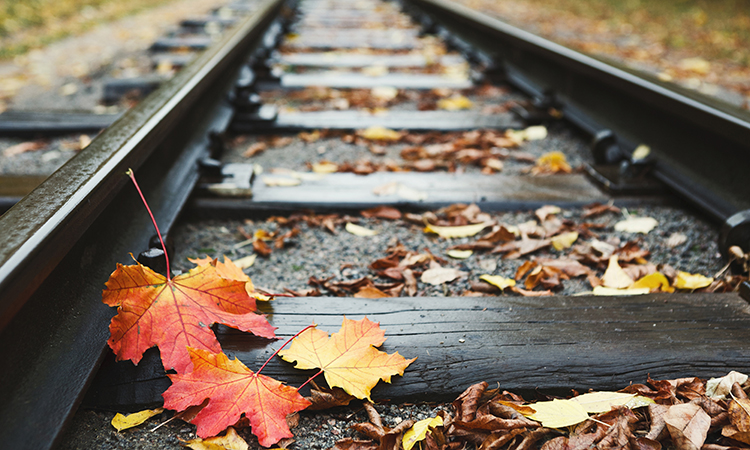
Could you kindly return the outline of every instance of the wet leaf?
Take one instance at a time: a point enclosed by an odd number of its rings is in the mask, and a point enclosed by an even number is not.
[[[366,228],[349,222],[346,223],[345,229],[350,233],[356,236],[367,237],[372,237],[380,233],[377,231]]]
[[[404,450],[411,450],[416,443],[425,439],[430,428],[434,428],[443,425],[443,419],[439,416],[435,416],[437,417],[424,419],[417,422],[408,430],[404,433],[402,441]]]
[[[654,229],[658,225],[658,221],[656,219],[649,217],[642,217],[630,216],[626,219],[616,223],[614,227],[616,231],[631,233],[638,233],[647,234]]]
[[[163,395],[165,408],[180,411],[209,399],[208,403],[195,417],[192,421],[197,427],[197,436],[204,438],[216,435],[229,426],[234,425],[243,414],[249,420],[253,434],[257,436],[260,444],[266,448],[284,438],[293,437],[286,420],[287,415],[304,409],[311,404],[299,394],[296,389],[285,385],[265,375],[254,373],[238,360],[231,360],[223,353],[215,353],[190,348],[188,349],[193,365],[192,372],[185,374],[169,374],[172,384]]]
[[[563,428],[568,426],[575,425],[588,419],[589,417],[585,409],[580,403],[570,400],[555,399],[551,401],[539,402],[527,405],[536,411],[532,414],[523,414],[529,418],[541,422],[543,426],[551,428]]]
[[[222,436],[218,436],[205,439],[198,438],[188,441],[183,441],[183,446],[187,447],[193,450],[248,450],[249,446],[245,440],[240,437],[232,427],[228,427],[226,435]]]
[[[712,283],[714,279],[710,277],[706,277],[700,274],[691,274],[683,271],[679,271],[673,285],[675,288],[692,290],[707,287]]]
[[[427,224],[424,229],[424,233],[433,233],[438,235],[443,238],[457,238],[474,236],[492,224],[492,222],[483,222],[483,223],[459,226],[438,226]]]
[[[484,281],[497,287],[502,290],[506,289],[506,288],[515,286],[516,282],[513,278],[507,278],[500,276],[486,274],[480,275],[480,280]]]
[[[143,423],[150,418],[162,413],[164,411],[163,407],[151,410],[145,410],[130,414],[124,415],[118,412],[111,421],[112,426],[119,431],[135,427]]]
[[[407,360],[397,353],[387,354],[376,349],[385,341],[384,334],[378,323],[372,322],[365,318],[359,321],[344,318],[341,330],[329,337],[327,333],[316,328],[308,329],[294,339],[290,347],[278,354],[287,362],[296,362],[295,368],[303,370],[314,369],[322,369],[329,387],[341,387],[348,393],[360,399],[369,398],[371,390],[380,379],[388,383],[393,375],[402,375],[407,366],[417,358]]]

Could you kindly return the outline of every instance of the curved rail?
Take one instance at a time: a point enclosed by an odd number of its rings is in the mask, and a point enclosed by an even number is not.
[[[100,302],[101,288],[117,262],[127,262],[128,253],[144,249],[153,230],[124,174],[129,166],[137,171],[139,180],[160,224],[169,229],[198,179],[198,160],[210,156],[210,133],[224,131],[233,112],[226,96],[235,79],[241,63],[281,8],[284,0],[266,0],[222,39],[171,80],[97,137],[90,145],[0,218],[0,231],[4,238],[0,253],[0,379],[0,441],[12,448],[44,449],[53,446],[102,357],[111,311]]]
[[[406,5],[428,16],[421,18],[422,22],[438,23],[472,47],[478,48],[500,68],[509,82],[541,101],[552,101],[565,117],[594,138],[603,131],[615,136],[622,158],[630,160],[632,151],[638,144],[647,144],[651,149],[652,175],[718,221],[727,221],[730,217],[750,208],[750,183],[746,182],[750,161],[750,114],[692,92],[596,59],[519,29],[493,18],[448,0],[403,0]],[[750,229],[745,236],[734,236],[735,243],[750,251]],[[750,228],[747,220],[742,220],[743,226]],[[738,225],[736,220],[730,222],[735,229]]]

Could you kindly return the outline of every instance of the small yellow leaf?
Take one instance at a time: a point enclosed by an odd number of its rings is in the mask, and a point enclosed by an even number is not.
[[[117,429],[118,432],[127,429],[140,425],[150,418],[163,412],[163,408],[158,408],[153,410],[146,410],[126,415],[117,413],[111,422],[112,426]]]
[[[400,139],[402,135],[398,132],[381,126],[372,126],[368,128],[359,132],[359,135],[366,139],[373,140],[380,140],[395,141]]]
[[[296,186],[302,183],[299,179],[295,178],[277,177],[265,176],[261,178],[265,185],[269,187],[287,187]]]
[[[644,295],[650,293],[650,289],[646,288],[628,289],[624,289],[610,288],[602,286],[598,286],[593,289],[592,293],[596,296],[625,296]]]
[[[618,255],[612,255],[609,259],[608,266],[602,278],[603,287],[621,289],[630,287],[633,283],[633,281],[622,268],[618,264]]]
[[[630,233],[638,233],[647,234],[657,226],[659,222],[655,219],[650,217],[639,217],[631,216],[626,219],[615,224],[614,228],[618,231]]]
[[[361,72],[365,75],[373,77],[379,77],[387,75],[389,72],[388,67],[381,65],[372,65],[374,66],[369,66],[361,68]]]
[[[382,86],[372,88],[371,92],[371,96],[377,99],[384,101],[388,101],[393,99],[397,97],[398,93],[398,89],[392,87]]]
[[[466,97],[462,95],[455,95],[448,98],[438,100],[437,105],[439,109],[450,111],[455,111],[465,109],[471,109],[473,106],[473,102]]]
[[[710,63],[700,57],[684,58],[678,64],[681,69],[703,75],[707,74],[710,70]]]
[[[366,237],[374,236],[380,233],[374,230],[369,229],[352,223],[347,222],[345,229],[350,233],[357,236]]]
[[[680,289],[689,289],[691,290],[703,288],[708,286],[712,283],[714,279],[710,277],[706,277],[700,274],[691,274],[683,271],[679,271],[674,283],[673,286]]]
[[[416,443],[425,439],[429,428],[433,428],[443,425],[443,419],[439,416],[418,421],[408,430],[404,434],[402,440],[404,450],[411,450]]]
[[[604,392],[593,392],[580,395],[571,399],[571,400],[581,404],[588,413],[600,413],[610,411],[613,406],[617,406],[624,405],[634,398],[636,394],[602,391]]]
[[[567,248],[571,247],[573,243],[577,240],[578,236],[578,232],[573,231],[560,234],[551,238],[552,245],[556,250],[560,251]]]
[[[647,406],[656,402],[648,397],[637,395],[627,402],[624,406],[630,409],[634,409]]]
[[[322,161],[317,163],[312,164],[312,172],[322,174],[334,173],[338,171],[338,165],[334,163],[326,161]]]
[[[213,437],[205,439],[201,439],[199,438],[188,441],[184,441],[183,445],[194,450],[248,450],[249,446],[245,440],[237,434],[235,430],[231,427],[228,427],[226,435]]]
[[[530,406],[535,410],[535,414],[523,414],[529,418],[541,422],[543,426],[551,428],[561,428],[578,424],[588,419],[589,417],[585,409],[580,403],[570,400],[553,399],[552,401],[540,402],[524,406]]]
[[[662,292],[666,292],[670,293],[674,292],[674,288],[670,286],[668,279],[660,272],[656,272],[645,276],[633,283],[630,287],[630,289],[643,288],[654,289],[659,288]]]
[[[447,251],[447,255],[455,259],[464,259],[468,258],[473,254],[473,250],[460,250],[452,249],[454,250],[449,250]]]
[[[437,234],[441,237],[446,238],[453,238],[470,237],[476,235],[484,229],[492,224],[492,222],[482,222],[484,223],[460,226],[436,226],[428,224],[424,227],[424,232]]]
[[[535,167],[532,173],[536,172],[541,173],[570,173],[572,169],[563,153],[559,151],[552,151],[554,152],[549,152],[541,156],[537,159]]]
[[[539,140],[543,139],[547,137],[547,131],[546,127],[541,125],[529,127],[523,130],[508,130],[505,135],[510,139],[520,143],[524,141]]]
[[[482,280],[497,287],[502,290],[506,289],[508,287],[512,287],[516,285],[515,279],[509,278],[505,278],[501,276],[497,276],[486,274],[480,275],[480,280]]]
[[[251,254],[251,255],[244,257],[234,261],[233,262],[240,270],[244,270],[245,269],[253,266],[256,260],[257,256],[257,254]]]

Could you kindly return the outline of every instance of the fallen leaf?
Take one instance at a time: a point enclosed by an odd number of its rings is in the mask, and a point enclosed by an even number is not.
[[[360,130],[357,134],[362,137],[366,139],[372,140],[393,141],[397,141],[402,137],[402,133],[380,126],[372,126],[364,130]]]
[[[205,439],[198,438],[188,441],[183,441],[182,445],[193,450],[248,450],[249,446],[245,440],[240,437],[232,427],[228,427],[226,435],[222,436],[218,436]]]
[[[306,330],[293,340],[291,346],[278,354],[287,362],[296,362],[295,368],[303,370],[312,369],[322,369],[329,387],[341,387],[348,393],[360,399],[370,399],[370,391],[380,379],[388,383],[393,375],[402,375],[407,366],[417,358],[407,360],[397,353],[389,354],[375,349],[385,341],[384,334],[378,323],[372,322],[365,318],[359,321],[344,318],[341,330],[329,337],[326,332],[313,328]]]
[[[524,416],[542,423],[543,426],[551,428],[563,428],[568,426],[575,425],[588,419],[589,417],[585,409],[580,403],[571,400],[553,399],[555,400],[523,405],[533,408],[535,412],[532,414],[524,414]]]
[[[523,130],[509,130],[506,132],[506,136],[513,140],[518,142],[536,140],[540,140],[546,138],[548,133],[546,127],[542,125],[538,125],[534,126],[531,126]]]
[[[383,101],[389,101],[395,99],[398,95],[398,89],[391,87],[383,86],[379,86],[371,89],[370,93],[373,97]]]
[[[536,165],[532,168],[531,173],[534,175],[562,173],[571,173],[572,169],[568,163],[564,153],[557,151],[549,152],[539,157],[536,161]]]
[[[629,287],[630,289],[647,288],[650,290],[659,289],[663,292],[674,292],[674,288],[670,286],[668,279],[661,272],[656,272],[640,278]]]
[[[677,276],[674,281],[673,286],[679,289],[687,289],[691,290],[703,288],[708,286],[712,283],[714,279],[710,277],[706,277],[700,274],[692,274],[678,270]]]
[[[47,146],[47,142],[43,141],[28,141],[13,145],[7,148],[3,152],[3,156],[8,157],[12,157],[26,152],[35,151],[43,149]]]
[[[685,243],[688,239],[686,235],[682,233],[675,232],[670,235],[666,241],[666,245],[670,248],[674,248]]]
[[[436,268],[431,268],[423,272],[420,280],[425,283],[432,285],[439,285],[453,281],[458,278],[465,276],[467,273],[457,269],[441,267],[434,267]]]
[[[268,146],[265,142],[256,142],[248,147],[242,154],[242,156],[248,158],[253,157],[261,153],[266,150]]]
[[[314,173],[325,174],[334,173],[338,171],[339,167],[337,164],[327,161],[323,161],[312,164],[312,170]]]
[[[312,387],[310,391],[311,396],[306,399],[311,402],[311,406],[306,409],[310,411],[327,409],[340,406],[346,406],[356,398],[348,394],[343,389],[336,387],[331,389],[331,388],[320,387],[313,381],[311,381]]]
[[[550,239],[553,247],[554,248],[559,251],[566,249],[572,246],[578,238],[578,232],[574,231],[571,231],[554,236]]]
[[[613,406],[620,406],[624,405],[634,398],[635,394],[602,391],[598,392],[594,392],[583,394],[570,399],[582,405],[587,413],[601,413],[610,411]]]
[[[106,283],[102,301],[109,306],[118,307],[117,314],[110,323],[110,336],[108,343],[119,360],[130,360],[137,365],[146,349],[158,345],[165,370],[174,369],[179,373],[184,373],[191,364],[187,346],[217,352],[222,351],[211,328],[212,324],[219,323],[267,338],[275,338],[274,329],[263,315],[256,314],[256,301],[247,294],[245,282],[222,278],[215,267],[210,264],[196,267],[185,273],[168,280],[163,276],[142,265],[126,266],[119,264]]]
[[[677,450],[700,450],[707,436],[711,423],[711,418],[699,405],[692,403],[671,405],[664,418],[668,430],[672,438],[672,441]]]
[[[618,231],[630,233],[638,233],[647,234],[654,229],[658,225],[658,221],[656,219],[649,217],[641,217],[629,216],[628,218],[615,224],[614,229]]]
[[[280,177],[264,176],[261,178],[265,185],[269,187],[289,187],[296,186],[301,184],[301,180],[297,178]]]
[[[197,427],[197,435],[204,438],[216,435],[227,427],[235,424],[243,414],[249,420],[253,434],[257,436],[260,444],[266,448],[282,439],[293,436],[286,421],[287,415],[304,409],[311,404],[299,394],[297,389],[287,386],[265,375],[254,373],[237,359],[230,360],[224,353],[213,353],[208,351],[188,348],[193,365],[192,372],[185,374],[169,374],[172,384],[163,395],[165,408],[180,411],[209,399],[207,406],[202,409],[192,421]]]
[[[742,385],[748,380],[748,375],[734,371],[730,371],[726,376],[718,378],[712,378],[707,381],[706,388],[706,396],[710,397],[715,400],[719,400],[725,398],[731,391],[732,385],[736,382]]]
[[[380,298],[389,297],[389,295],[373,286],[365,286],[354,294],[354,298]]]
[[[678,65],[681,69],[693,72],[702,75],[708,74],[710,70],[710,63],[704,59],[699,57],[693,57],[689,58],[686,58],[679,61]]]
[[[355,235],[355,236],[368,237],[377,235],[380,232],[366,228],[349,222],[347,222],[345,228],[349,233]]]
[[[402,213],[397,209],[393,207],[387,206],[381,206],[361,211],[361,215],[366,218],[380,218],[392,220],[396,220],[401,219]]]
[[[439,109],[450,111],[456,111],[464,109],[471,109],[473,106],[473,102],[466,97],[462,95],[454,95],[450,97],[438,100],[437,105]]]
[[[535,211],[536,216],[540,222],[544,222],[548,216],[558,214],[562,211],[561,208],[555,205],[545,205]]]
[[[397,182],[392,182],[372,189],[373,194],[380,196],[395,195],[406,200],[417,201],[422,201],[428,199],[428,194]]]
[[[492,225],[492,222],[483,222],[483,223],[459,226],[438,226],[427,224],[424,229],[424,233],[433,233],[438,235],[443,238],[457,238],[474,236],[487,227]]]
[[[424,419],[417,422],[408,430],[404,433],[402,441],[404,450],[411,450],[416,443],[425,439],[430,428],[434,428],[443,425],[443,419],[439,416],[435,416],[437,417]]]
[[[609,259],[608,266],[602,278],[603,287],[621,289],[630,287],[633,283],[633,281],[623,270],[618,263],[618,255],[612,255]]]
[[[516,282],[513,278],[507,278],[500,276],[484,274],[479,277],[483,281],[484,281],[497,287],[502,290],[506,289],[506,288],[515,286]]]
[[[750,399],[744,398],[735,398],[729,402],[727,409],[731,425],[725,426],[722,430],[722,435],[729,438],[740,441],[747,444],[750,443]]]
[[[243,270],[253,266],[257,258],[257,254],[251,254],[251,255],[235,260],[234,263],[240,270]]]
[[[473,251],[471,250],[447,250],[447,255],[455,259],[466,259],[470,257],[473,253]]]
[[[119,432],[139,425],[143,423],[150,418],[156,415],[160,414],[164,411],[163,407],[151,410],[145,410],[130,414],[124,415],[118,412],[111,421],[112,426]]]

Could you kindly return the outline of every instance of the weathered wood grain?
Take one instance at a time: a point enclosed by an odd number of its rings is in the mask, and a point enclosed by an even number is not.
[[[649,374],[654,380],[688,376],[710,377],[723,375],[730,370],[750,371],[750,307],[736,294],[655,294],[636,297],[578,297],[400,298],[372,300],[351,298],[281,298],[273,302],[269,317],[279,336],[286,338],[312,322],[328,332],[338,331],[344,314],[353,320],[365,316],[385,327],[387,340],[382,349],[418,359],[409,367],[403,377],[395,377],[392,385],[381,383],[373,391],[373,398],[401,400],[451,399],[471,384],[483,380],[512,391],[587,389],[619,389],[631,383],[643,383]],[[135,369],[130,363],[112,363],[104,366],[91,391],[87,403],[100,406],[132,407],[160,402],[160,393],[170,384],[162,375],[155,353],[150,361]],[[257,369],[281,343],[267,341],[221,326],[217,331],[225,352],[241,360],[252,369]],[[264,373],[294,385],[303,383],[311,373],[293,370],[291,365],[276,358],[264,369]]]

